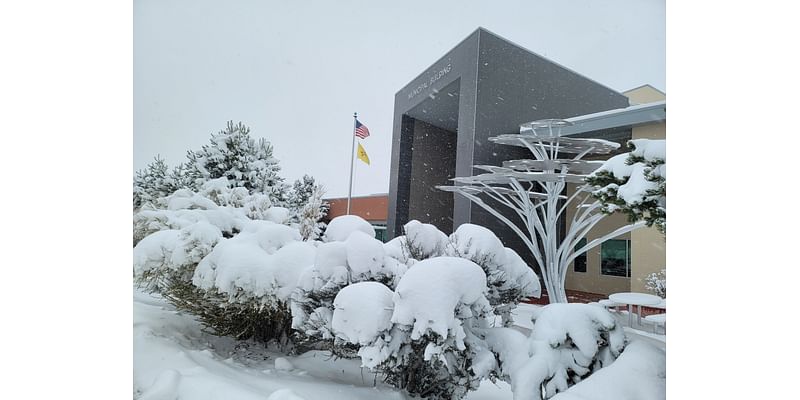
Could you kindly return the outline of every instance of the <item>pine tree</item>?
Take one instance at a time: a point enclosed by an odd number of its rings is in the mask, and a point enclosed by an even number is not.
[[[285,202],[287,186],[279,175],[280,167],[277,160],[273,156],[273,146],[263,138],[256,140],[250,136],[250,129],[240,122],[236,124],[229,120],[225,130],[211,135],[210,144],[204,146],[198,151],[189,151],[187,155],[188,161],[186,165],[187,179],[192,180],[194,187],[199,187],[206,181],[223,177],[227,178],[233,187],[245,187],[249,193],[263,193],[268,195],[277,206]]]
[[[301,207],[297,213],[298,227],[300,233],[304,240],[317,240],[320,236],[325,225],[321,220],[326,215],[329,208],[329,204],[321,200],[325,189],[321,186],[315,185],[308,198],[305,199],[303,203],[297,203]]]
[[[176,190],[174,181],[168,174],[169,168],[164,159],[157,155],[152,162],[147,165],[145,169],[137,171],[134,177],[133,188],[133,205],[134,209],[138,209],[145,204],[155,202],[158,198],[166,196]]]
[[[630,152],[618,155],[610,159],[591,175],[587,179],[587,183],[598,188],[592,193],[603,205],[604,213],[622,212],[626,214],[631,222],[643,220],[649,226],[656,226],[662,233],[666,234],[666,165],[665,140],[634,139],[628,142]]]

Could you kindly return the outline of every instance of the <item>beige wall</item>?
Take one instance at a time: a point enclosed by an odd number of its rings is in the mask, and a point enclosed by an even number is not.
[[[662,92],[649,85],[644,85],[622,93],[629,98],[631,105],[643,104],[666,100],[666,95]]]

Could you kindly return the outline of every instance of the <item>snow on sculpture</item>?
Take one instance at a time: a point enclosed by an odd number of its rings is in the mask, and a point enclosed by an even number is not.
[[[586,176],[601,166],[603,161],[585,161],[583,157],[592,154],[607,154],[619,147],[617,143],[599,139],[581,139],[561,136],[561,127],[572,124],[563,120],[550,119],[521,124],[520,134],[506,134],[488,138],[493,143],[527,148],[533,155],[535,159],[512,160],[503,162],[503,166],[477,165],[473,167],[488,172],[474,176],[452,178],[456,186],[436,186],[441,190],[455,192],[465,197],[499,219],[520,237],[540,267],[545,286],[551,303],[567,303],[564,285],[568,266],[576,257],[607,240],[643,226],[643,221],[625,226],[589,242],[576,250],[578,243],[605,215],[602,211],[602,203],[592,200],[592,187],[586,184]],[[493,206],[485,202],[484,197],[512,210],[522,223],[522,228]],[[558,219],[565,216],[569,206],[577,209],[568,225],[566,233],[560,238]],[[563,195],[568,183],[577,185],[575,193],[568,197]]]

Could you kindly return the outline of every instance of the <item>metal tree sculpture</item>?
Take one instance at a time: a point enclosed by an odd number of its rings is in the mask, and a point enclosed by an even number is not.
[[[566,303],[567,299],[564,287],[568,265],[578,256],[607,240],[643,226],[643,222],[627,225],[591,241],[575,251],[576,246],[596,224],[606,216],[601,210],[602,205],[591,196],[592,187],[585,183],[586,176],[601,166],[604,162],[581,160],[585,156],[591,154],[607,154],[618,148],[619,144],[605,140],[561,137],[561,128],[572,124],[566,120],[549,119],[531,122],[521,125],[519,134],[507,134],[489,138],[494,143],[528,148],[536,159],[511,160],[503,162],[503,166],[477,165],[473,167],[488,172],[480,175],[453,178],[456,186],[437,186],[438,189],[461,194],[496,217],[510,228],[523,240],[541,269],[544,282],[551,303]],[[479,196],[481,193],[514,211],[526,229],[527,233]],[[569,207],[576,208],[565,235],[560,241],[558,234],[558,221]],[[562,194],[568,182],[576,185],[575,193],[568,197]]]

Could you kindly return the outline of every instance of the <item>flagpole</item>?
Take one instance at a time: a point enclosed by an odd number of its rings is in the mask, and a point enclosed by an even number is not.
[[[355,135],[357,120],[357,112],[354,112],[354,126],[352,134],[351,155],[350,177],[349,180],[349,188],[347,206],[347,215],[350,215],[351,206],[352,188],[353,175],[354,159],[355,143],[355,139],[356,135]]]

